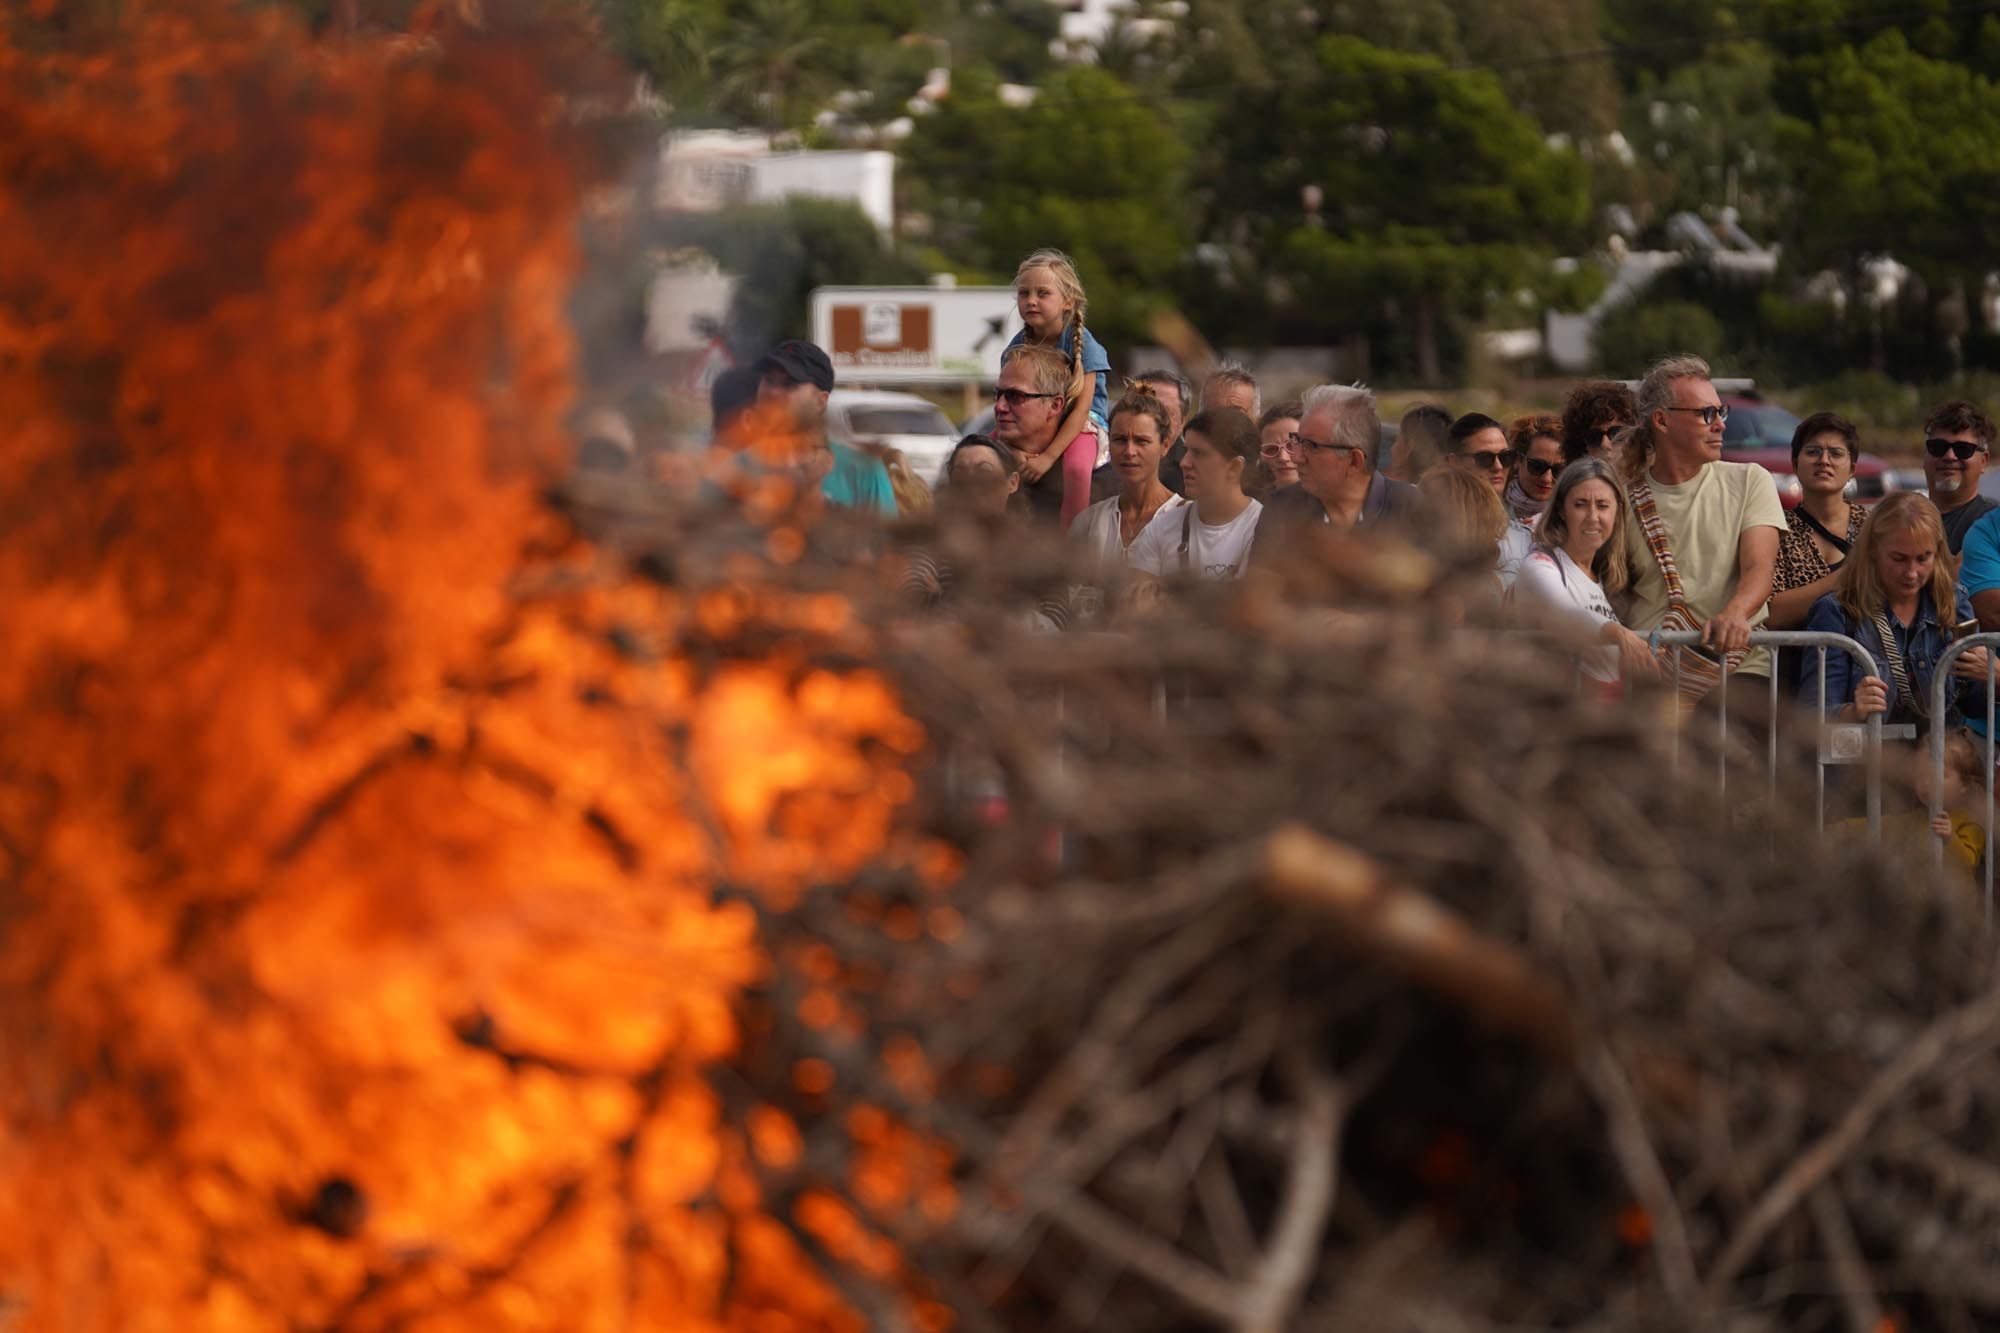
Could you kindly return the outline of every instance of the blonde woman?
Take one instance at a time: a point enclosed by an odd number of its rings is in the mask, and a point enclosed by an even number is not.
[[[1922,732],[1934,724],[1959,725],[1962,701],[1968,701],[1986,676],[1988,654],[1981,648],[1957,656],[1951,670],[1960,687],[1946,692],[1946,718],[1930,718],[1935,672],[1957,624],[1973,620],[1969,602],[1956,585],[1956,561],[1949,551],[1941,514],[1925,495],[1907,491],[1889,496],[1874,508],[1840,570],[1836,590],[1816,601],[1806,623],[1807,630],[1843,634],[1855,639],[1872,655],[1885,676],[1865,675],[1846,653],[1828,652],[1822,696],[1816,654],[1807,654],[1801,678],[1800,701],[1840,720],[1860,721],[1880,713],[1891,723],[1915,722]]]
[[[1498,492],[1480,473],[1462,468],[1434,468],[1416,485],[1432,530],[1456,555],[1479,550],[1497,550],[1510,522]]]
[[[1535,544],[1521,564],[1513,590],[1514,606],[1529,623],[1596,639],[1596,646],[1578,656],[1578,669],[1599,695],[1617,696],[1631,679],[1658,677],[1657,661],[1644,638],[1619,622],[1610,599],[1624,589],[1630,572],[1625,537],[1625,493],[1612,466],[1599,455],[1586,455],[1562,469],[1535,530]]]

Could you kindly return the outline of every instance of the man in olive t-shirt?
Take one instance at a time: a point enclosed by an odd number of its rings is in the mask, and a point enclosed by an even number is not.
[[[1747,647],[1749,634],[1766,619],[1780,532],[1786,521],[1772,476],[1759,465],[1720,462],[1726,413],[1712,384],[1708,365],[1697,357],[1681,356],[1656,363],[1637,391],[1644,475],[1665,530],[1689,612],[1702,625],[1703,645],[1723,653]],[[1641,520],[1628,507],[1626,540],[1636,576],[1628,594],[1625,624],[1642,633],[1660,627],[1669,606],[1665,579],[1649,547]],[[1736,674],[1768,676],[1772,668],[1768,651],[1750,652]]]

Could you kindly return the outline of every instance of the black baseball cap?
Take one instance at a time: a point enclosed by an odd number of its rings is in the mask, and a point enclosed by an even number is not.
[[[759,377],[772,368],[781,370],[797,382],[811,384],[823,391],[831,391],[834,384],[834,372],[828,355],[814,343],[794,339],[780,342],[756,365]]]

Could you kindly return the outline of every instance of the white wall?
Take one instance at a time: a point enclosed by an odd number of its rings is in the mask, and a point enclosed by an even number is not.
[[[719,327],[725,319],[738,282],[737,276],[723,273],[711,259],[661,269],[654,277],[647,296],[645,342],[648,351],[658,353],[698,350],[707,346],[709,339],[700,329],[704,319]]]
[[[777,153],[754,160],[751,199],[758,202],[775,202],[794,195],[809,195],[854,201],[885,235],[894,228],[894,156],[887,151],[846,151]]]

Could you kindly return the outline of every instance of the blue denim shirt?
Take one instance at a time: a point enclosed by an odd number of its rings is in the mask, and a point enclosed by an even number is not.
[[[1906,629],[1891,613],[1887,618],[1914,687],[1925,692],[1924,704],[1927,708],[1934,674],[1947,645],[1948,624],[1940,624],[1927,589],[1921,598],[1915,623]],[[1872,621],[1852,620],[1831,593],[1816,600],[1805,626],[1808,631],[1838,633],[1854,639],[1874,657],[1887,691],[1890,717],[1896,714],[1903,703],[1880,635]],[[1830,649],[1826,655],[1825,698],[1820,698],[1816,650],[1801,649],[1800,702],[1829,714],[1853,700],[1864,669],[1847,653]],[[1948,720],[1956,720],[1964,703],[1980,685],[1969,681],[1946,693]],[[1954,623],[1972,618],[1969,600],[1963,590],[1957,591]]]

